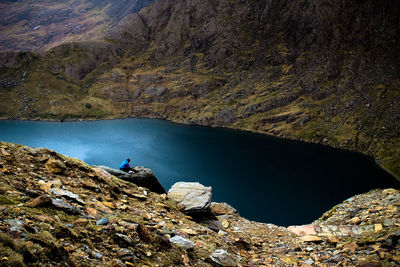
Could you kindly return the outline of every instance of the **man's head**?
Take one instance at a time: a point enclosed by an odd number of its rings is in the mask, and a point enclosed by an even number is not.
[[[127,161],[130,162],[130,159],[128,157]]]

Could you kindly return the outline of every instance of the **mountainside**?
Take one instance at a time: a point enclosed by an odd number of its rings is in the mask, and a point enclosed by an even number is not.
[[[396,266],[400,264],[400,191],[394,189],[376,190],[350,198],[335,207],[312,224],[304,226],[280,227],[270,224],[253,222],[241,217],[232,207],[225,203],[212,203],[209,216],[205,218],[188,216],[181,212],[178,204],[171,200],[171,191],[167,195],[153,193],[147,189],[117,178],[98,168],[91,167],[80,161],[44,148],[35,148],[0,142],[0,266],[187,266],[358,266],[362,267],[381,266]]]
[[[54,0],[50,1],[46,0],[18,0],[16,1],[0,1],[0,50],[5,51],[44,51],[66,42],[94,40],[101,39],[109,28],[115,25],[127,15],[138,11],[145,6],[149,4],[152,0],[121,0],[117,1],[103,0],[76,0],[58,1]]]
[[[63,44],[42,55],[31,53],[4,53],[0,55],[1,72],[0,77],[0,116],[18,118],[77,119],[123,117],[131,116],[164,118],[178,122],[244,129],[355,150],[374,156],[380,164],[393,173],[400,177],[400,45],[400,3],[388,0],[342,1],[307,0],[303,1],[233,1],[168,0],[158,1],[136,13],[124,17],[117,27],[110,29],[102,41],[86,43]]]

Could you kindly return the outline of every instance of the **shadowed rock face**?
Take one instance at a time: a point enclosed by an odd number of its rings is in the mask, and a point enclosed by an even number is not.
[[[244,129],[355,150],[375,156],[383,166],[396,174],[400,174],[400,78],[399,24],[400,4],[394,1],[324,1],[320,0],[296,1],[233,1],[167,0],[158,1],[136,13],[125,16],[117,26],[107,30],[104,42],[71,45],[51,50],[44,56],[0,56],[1,69],[0,84],[4,84],[5,90],[0,90],[0,116],[19,118],[95,118],[135,116],[170,119],[177,122]],[[23,82],[22,69],[29,72]],[[85,103],[91,104],[92,109],[85,109]]]

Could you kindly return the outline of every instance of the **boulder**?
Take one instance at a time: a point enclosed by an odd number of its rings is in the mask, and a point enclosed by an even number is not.
[[[210,257],[212,261],[216,263],[221,266],[237,266],[237,262],[235,260],[232,255],[229,254],[229,253],[222,249],[217,249],[212,253]]]
[[[188,214],[195,213],[202,213],[209,212],[210,208],[212,193],[212,187],[206,187],[196,182],[179,182],[174,184],[168,192],[168,197],[176,202],[182,211]]]
[[[45,163],[45,165],[46,169],[51,173],[59,174],[63,172],[66,168],[65,164],[59,160],[58,160],[51,158]]]
[[[110,174],[115,176],[121,179],[126,181],[131,182],[139,186],[146,187],[151,191],[160,194],[166,193],[166,191],[160,183],[154,174],[151,169],[146,168],[142,166],[134,167],[133,169],[134,173],[129,173],[119,170],[114,169],[109,167],[99,165],[101,166],[93,166],[93,167],[102,169]]]

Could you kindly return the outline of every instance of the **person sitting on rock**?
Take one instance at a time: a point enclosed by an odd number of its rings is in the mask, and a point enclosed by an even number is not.
[[[125,160],[121,163],[120,168],[120,170],[130,173],[132,170],[133,172],[133,170],[130,164],[129,165],[130,160],[129,158]]]

